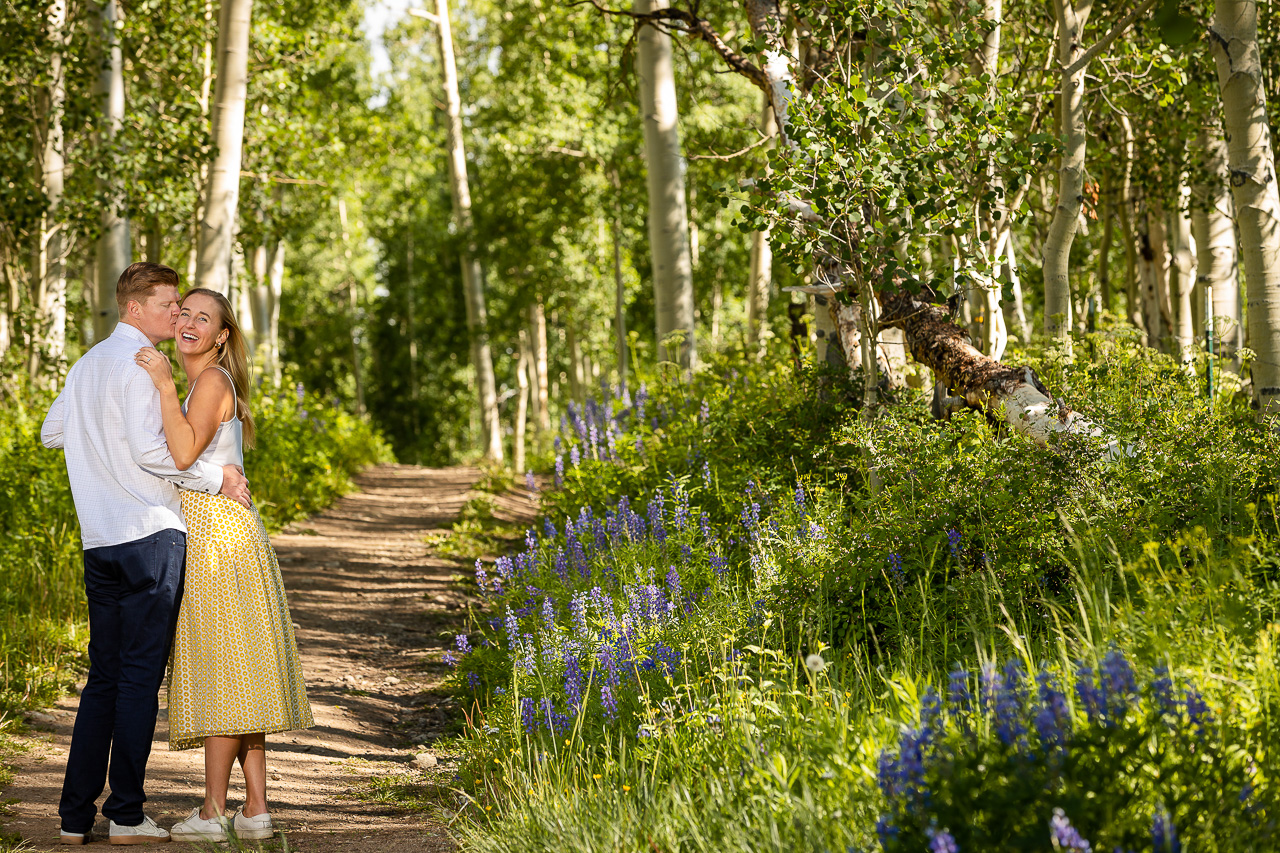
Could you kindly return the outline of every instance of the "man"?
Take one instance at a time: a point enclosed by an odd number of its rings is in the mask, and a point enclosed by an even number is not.
[[[177,616],[185,553],[186,530],[180,511],[179,488],[222,494],[249,506],[248,484],[239,468],[197,462],[185,471],[175,468],[163,435],[159,397],[150,378],[133,359],[139,348],[173,338],[179,309],[178,276],[169,266],[138,262],[125,269],[117,282],[116,297],[121,319],[111,336],[94,347],[73,366],[41,429],[44,446],[63,449],[81,530],[90,628],[90,667],[74,727],[59,810],[63,844],[84,844],[91,841],[97,799],[109,778],[111,793],[101,810],[110,820],[109,839],[112,844],[168,842],[170,834],[143,813],[145,773],[158,713],[158,700]]]

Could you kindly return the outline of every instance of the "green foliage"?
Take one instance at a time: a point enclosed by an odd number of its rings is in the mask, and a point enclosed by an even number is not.
[[[897,824],[902,849],[920,849],[945,828],[967,849],[1047,849],[1056,807],[1093,843],[1137,849],[1164,808],[1183,843],[1202,849],[1247,851],[1266,835],[1280,805],[1275,624],[1280,615],[1276,511],[1277,441],[1227,398],[1209,403],[1175,363],[1119,338],[1097,337],[1094,364],[1063,365],[1038,349],[1021,354],[1135,451],[1130,459],[1104,464],[1084,448],[1048,451],[969,415],[938,424],[911,397],[868,422],[848,401],[857,391],[793,368],[785,356],[754,366],[718,362],[688,381],[651,378],[645,389],[572,410],[557,450],[563,486],[542,496],[547,520],[529,533],[519,557],[484,569],[479,585],[492,604],[457,648],[456,689],[480,710],[463,740],[466,843],[477,850],[702,849],[878,849],[881,819]],[[949,705],[927,807],[899,813],[881,775],[882,761],[900,755],[931,690],[945,694],[953,667],[975,671],[1013,659],[1027,672],[1056,671],[1073,721],[1062,764],[1031,764],[1003,740],[991,704],[970,713]],[[1179,710],[1164,710],[1146,674],[1123,719],[1099,717],[1073,686],[1079,661],[1111,665],[1120,648],[1143,674],[1167,668]],[[1017,705],[1025,732],[1033,734],[1040,685],[1024,682]],[[868,458],[877,473],[877,490],[869,490]]]

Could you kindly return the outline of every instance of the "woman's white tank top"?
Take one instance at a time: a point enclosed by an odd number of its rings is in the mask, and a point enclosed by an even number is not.
[[[243,425],[237,414],[233,414],[232,418],[220,424],[210,443],[199,458],[203,461],[220,466],[231,465],[244,466],[243,441]],[[182,408],[185,415],[187,406],[196,383],[193,382]],[[238,401],[235,397],[236,390],[232,379],[233,399],[233,411],[238,411]],[[231,380],[230,373],[220,366],[214,365],[214,369],[220,370]]]

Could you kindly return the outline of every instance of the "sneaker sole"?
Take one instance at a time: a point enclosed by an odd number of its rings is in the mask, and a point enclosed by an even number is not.
[[[222,843],[228,841],[228,836],[225,832],[220,834],[191,832],[179,832],[171,831],[170,838],[175,841],[196,843],[194,842],[203,842]]]
[[[171,837],[161,837],[134,835],[132,836],[112,836],[108,839],[111,845],[136,845],[162,843],[170,843]]]
[[[261,829],[235,830],[236,837],[243,840],[263,840],[271,838],[275,834],[273,827]]]
[[[64,845],[77,846],[82,846],[93,842],[94,838],[91,834],[83,835],[60,835],[60,843]]]

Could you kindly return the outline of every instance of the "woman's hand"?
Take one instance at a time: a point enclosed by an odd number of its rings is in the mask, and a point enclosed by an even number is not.
[[[162,390],[173,383],[171,365],[168,357],[153,347],[142,347],[135,355],[135,362],[141,366],[148,373],[157,389]]]

